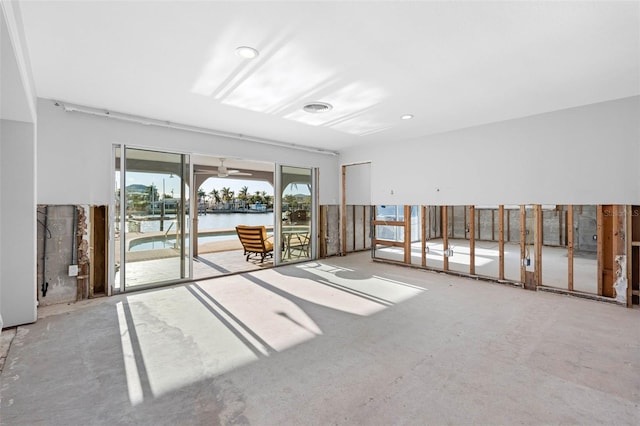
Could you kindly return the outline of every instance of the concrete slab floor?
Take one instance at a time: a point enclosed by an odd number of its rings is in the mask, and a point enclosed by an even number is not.
[[[0,379],[0,424],[76,425],[103,424],[252,424],[256,425],[527,424],[640,424],[640,310],[577,298],[515,288],[416,269],[371,262],[367,252],[305,263],[70,305],[41,308],[39,322],[18,328]]]

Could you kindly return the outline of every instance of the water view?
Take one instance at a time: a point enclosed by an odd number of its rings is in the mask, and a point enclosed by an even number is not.
[[[207,230],[234,229],[236,225],[242,224],[247,225],[258,225],[273,226],[274,222],[274,212],[267,212],[265,213],[242,213],[214,214],[198,215],[198,230],[201,232]],[[140,231],[144,233],[149,232],[160,231],[160,219],[156,220],[146,220],[140,221]],[[173,230],[175,226],[175,219],[164,221],[164,231]]]

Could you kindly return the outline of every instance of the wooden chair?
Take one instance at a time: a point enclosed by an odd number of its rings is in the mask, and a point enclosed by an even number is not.
[[[246,261],[248,261],[252,255],[261,256],[261,264],[267,256],[273,256],[273,243],[269,240],[265,226],[258,226],[238,225],[235,229],[244,249],[244,255],[246,255]]]

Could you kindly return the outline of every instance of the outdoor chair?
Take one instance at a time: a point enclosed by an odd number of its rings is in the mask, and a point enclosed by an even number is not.
[[[261,257],[261,264],[267,256],[273,256],[273,244],[267,235],[266,227],[261,225],[259,226],[238,225],[235,229],[244,249],[244,255],[246,255],[246,261],[248,261],[252,255]]]

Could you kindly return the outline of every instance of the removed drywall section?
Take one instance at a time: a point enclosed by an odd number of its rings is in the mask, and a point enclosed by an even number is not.
[[[77,250],[78,244],[76,237],[79,221],[78,212],[75,206],[38,206],[38,294],[40,306],[78,301],[78,281],[77,277],[80,273],[78,266]]]

